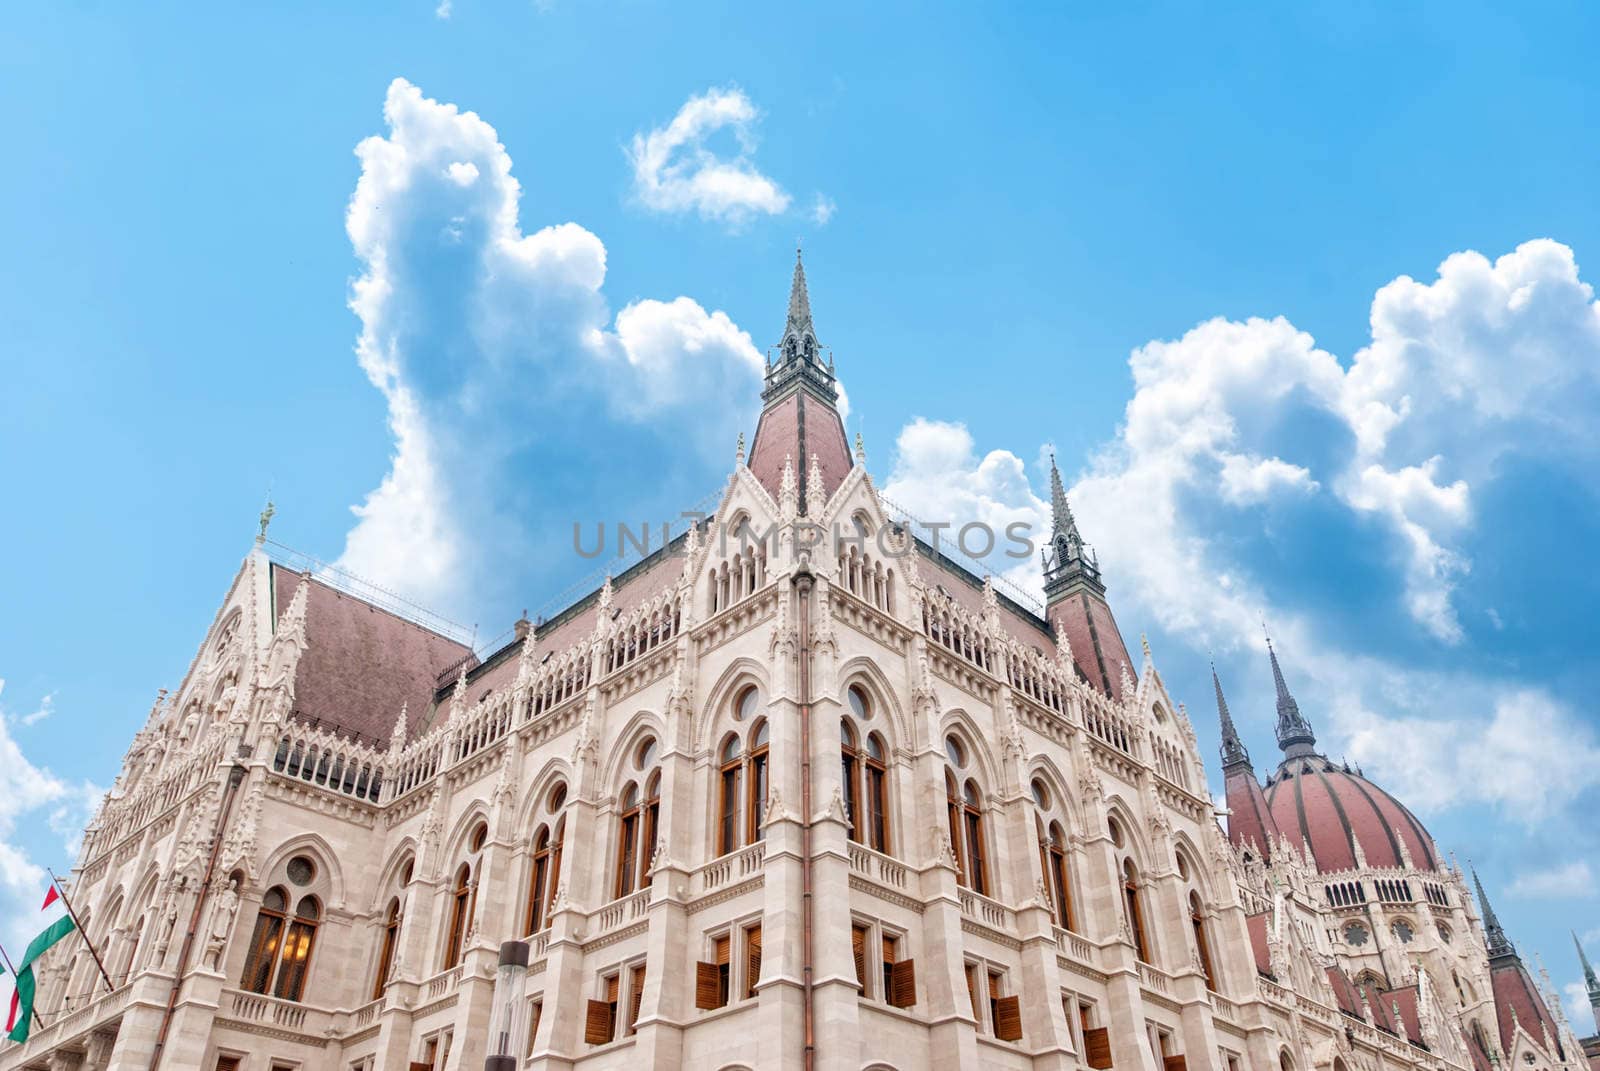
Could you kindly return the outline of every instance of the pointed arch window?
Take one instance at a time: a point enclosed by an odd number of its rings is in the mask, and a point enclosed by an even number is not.
[[[464,948],[464,942],[470,919],[474,887],[470,864],[463,863],[457,870],[450,896],[450,923],[443,965],[443,969],[450,969],[460,963]]]
[[[717,855],[725,854],[739,847],[740,790],[742,774],[742,746],[738,735],[729,735],[722,748],[719,761],[719,779],[717,847]]]
[[[887,749],[878,733],[857,729],[856,722],[869,722],[873,715],[871,700],[859,685],[851,685],[846,694],[852,715],[841,719],[841,746],[843,793],[849,817],[849,837],[884,854],[890,852],[890,829],[888,816]]]
[[[638,852],[638,835],[642,812],[637,785],[630,782],[626,787],[622,797],[618,828],[617,853],[615,871],[614,898],[620,898],[634,892]]]
[[[550,912],[559,878],[564,822],[564,818],[559,820],[553,834],[549,827],[542,825],[535,836],[524,931],[528,934],[538,933],[548,925]]]
[[[765,808],[768,792],[769,725],[764,719],[756,725],[752,735],[749,755],[747,784],[748,800],[746,811],[747,841],[752,844],[764,838]]]
[[[849,719],[841,719],[841,770],[843,799],[848,817],[850,839],[861,843],[862,818],[859,802],[859,788],[861,765],[861,757],[857,735]]]
[[[880,736],[874,733],[868,735],[863,764],[863,819],[867,846],[886,854],[890,852],[890,831],[887,807],[887,770],[886,749]]]
[[[957,862],[959,883],[982,895],[989,895],[982,796],[975,780],[969,779],[959,785],[953,771],[946,770],[947,812],[952,846]],[[947,751],[952,758],[965,756],[964,748],[951,736],[947,741]]]
[[[281,999],[297,1002],[301,999],[320,920],[320,904],[314,896],[302,897],[291,916],[287,894],[283,887],[274,887],[263,897],[240,987],[254,993],[271,994]]]
[[[1140,961],[1150,963],[1150,959],[1141,904],[1139,883],[1136,869],[1131,859],[1124,861],[1123,872],[1123,893],[1125,916],[1129,930],[1133,938],[1137,957]]]
[[[376,1000],[382,996],[388,982],[393,966],[394,954],[396,950],[401,919],[399,897],[393,897],[390,902],[385,915],[379,959],[371,999]]]
[[[1041,860],[1046,886],[1051,896],[1055,913],[1056,924],[1066,930],[1075,930],[1074,908],[1068,872],[1066,838],[1059,822],[1052,821],[1041,843]]]
[[[1215,992],[1217,988],[1207,934],[1204,913],[1198,892],[1191,891],[1189,899],[1189,914],[1196,950],[1205,979],[1208,990]]]

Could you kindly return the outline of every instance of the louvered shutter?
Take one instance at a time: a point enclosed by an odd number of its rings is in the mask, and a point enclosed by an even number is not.
[[[410,1071],[433,1071],[433,1064],[423,1061],[411,1061],[409,1065]]]
[[[704,1010],[714,1009],[720,1006],[719,1000],[720,976],[717,964],[708,962],[697,962],[696,967],[696,1008]]]
[[[604,1044],[612,1040],[612,1012],[611,1005],[604,1001],[588,1000],[586,1012],[585,1041],[590,1044]]]
[[[865,947],[867,934],[865,929],[858,927],[853,929],[852,934],[853,953],[856,976],[858,983],[862,985],[864,993],[866,972],[865,963]]]
[[[753,928],[747,934],[747,962],[745,986],[747,993],[753,994],[760,979],[762,955],[762,944],[761,929]]]
[[[643,968],[636,968],[632,974],[628,1024],[628,1028],[630,1033],[634,1030],[639,1018],[645,979],[645,972]]]
[[[906,959],[894,963],[891,969],[891,992],[888,1000],[893,1006],[905,1008],[916,1004],[914,960]]]
[[[1008,1041],[1019,1041],[1022,1037],[1019,997],[1013,995],[998,998],[994,1004],[995,1012],[994,1032],[997,1038]]]
[[[1168,1056],[1163,1059],[1163,1071],[1186,1071],[1186,1063],[1184,1055],[1176,1055],[1174,1056]]]
[[[1085,1058],[1089,1067],[1095,1069],[1108,1069],[1113,1067],[1108,1028],[1084,1029]]]

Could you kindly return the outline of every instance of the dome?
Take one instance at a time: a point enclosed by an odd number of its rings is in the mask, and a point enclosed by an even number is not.
[[[1274,823],[1292,842],[1302,838],[1310,844],[1319,872],[1329,873],[1356,868],[1355,848],[1358,844],[1369,868],[1404,867],[1400,849],[1402,843],[1415,868],[1436,869],[1440,860],[1433,839],[1410,811],[1376,784],[1316,753],[1288,758],[1266,786],[1266,797]]]

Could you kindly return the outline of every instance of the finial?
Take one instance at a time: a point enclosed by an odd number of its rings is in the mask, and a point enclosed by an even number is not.
[[[1299,711],[1297,703],[1289,691],[1264,621],[1263,629],[1266,640],[1277,696],[1277,722],[1276,733],[1280,747],[1288,758],[1314,755],[1316,738],[1309,722]]]
[[[1506,937],[1497,917],[1490,903],[1474,865],[1468,860],[1477,894],[1483,913],[1483,920],[1486,933],[1486,947],[1490,957],[1510,954],[1514,954],[1515,949]]]
[[[1151,650],[1146,633],[1142,632],[1140,636],[1143,655],[1146,661],[1152,661],[1152,657]]]
[[[857,464],[864,466],[866,462],[866,456],[863,438],[859,429],[855,436],[854,447],[854,453]]]
[[[268,528],[276,512],[274,504],[269,496],[258,518],[259,524],[259,530],[255,541],[257,546],[262,545],[266,539]]]
[[[746,457],[745,436],[742,430],[738,434],[736,449],[736,464],[742,466],[745,462]]]

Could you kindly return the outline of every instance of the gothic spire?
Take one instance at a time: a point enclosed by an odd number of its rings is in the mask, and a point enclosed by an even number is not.
[[[1276,653],[1268,635],[1267,646],[1275,683],[1277,698],[1277,720],[1276,733],[1280,747],[1288,759],[1315,754],[1315,736],[1310,724],[1299,711],[1297,703],[1288,690]]]
[[[1585,983],[1592,1003],[1600,999],[1600,981],[1587,958],[1585,951],[1574,930],[1572,936],[1577,949],[1583,971]]]
[[[1211,669],[1222,734],[1221,755],[1224,768],[1242,763],[1247,765],[1250,761],[1248,753],[1237,733],[1213,662]]]
[[[1483,923],[1485,927],[1487,950],[1490,957],[1515,954],[1515,949],[1507,938],[1489,901],[1474,866],[1472,872],[1478,899],[1482,909]]]
[[[1052,531],[1049,543],[1043,552],[1046,594],[1052,599],[1076,581],[1082,581],[1100,594],[1104,593],[1097,560],[1084,543],[1071,510],[1053,453],[1051,459],[1051,499]]]
[[[800,333],[813,332],[810,307],[801,251],[797,247],[797,256],[792,278],[785,332],[786,337],[791,332]]]
[[[776,361],[769,359],[762,399],[768,403],[787,396],[796,387],[804,388],[829,405],[837,405],[838,392],[830,360],[824,361],[814,327],[803,261],[797,248],[785,325]]]

